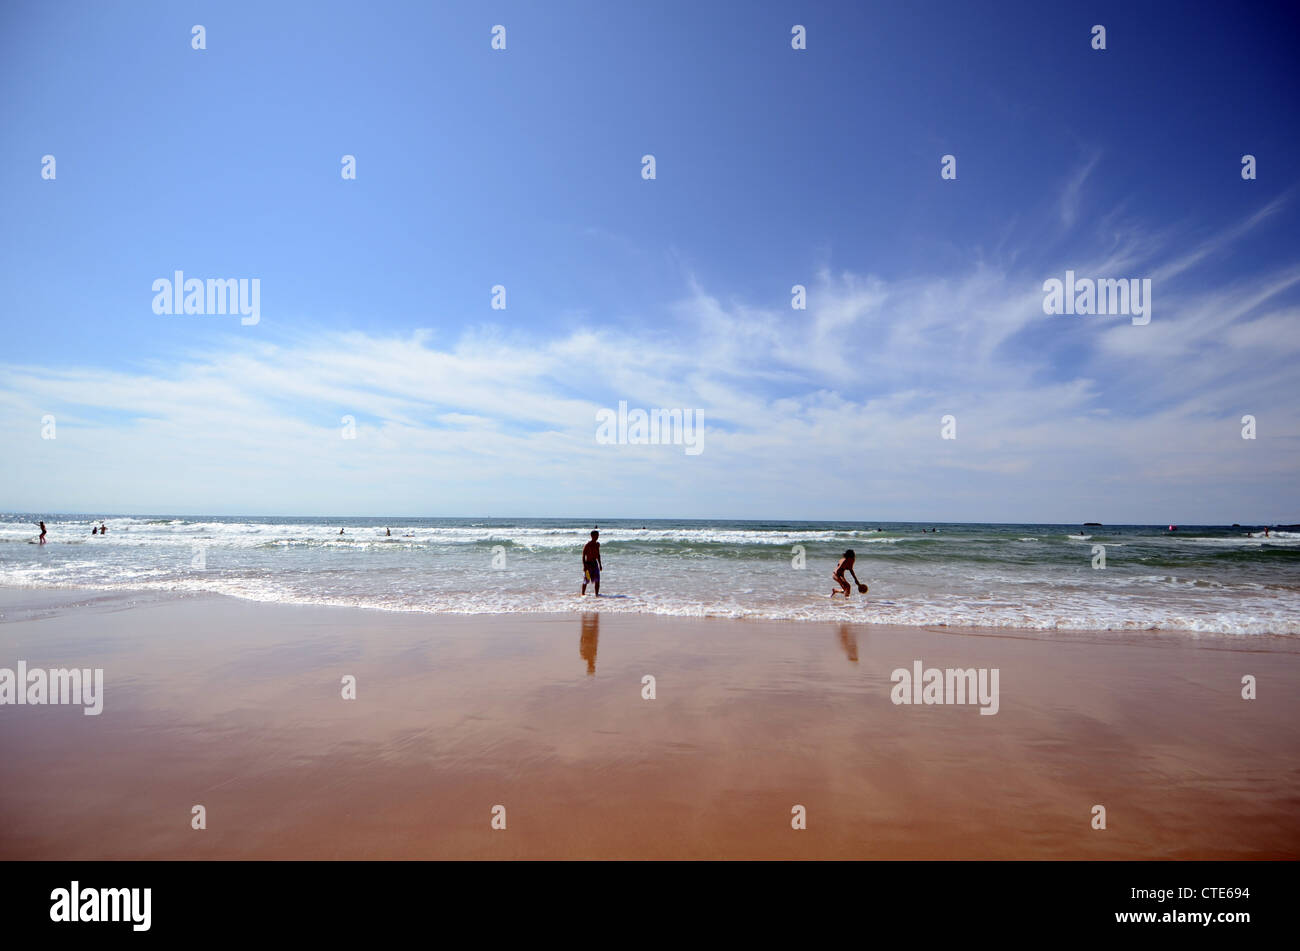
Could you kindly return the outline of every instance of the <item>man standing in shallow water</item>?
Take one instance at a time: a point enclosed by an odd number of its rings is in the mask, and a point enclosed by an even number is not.
[[[598,531],[594,530],[590,533],[591,539],[584,547],[582,554],[584,577],[580,593],[585,596],[588,583],[592,583],[594,587],[594,592],[597,597],[600,593],[600,574],[602,567]]]

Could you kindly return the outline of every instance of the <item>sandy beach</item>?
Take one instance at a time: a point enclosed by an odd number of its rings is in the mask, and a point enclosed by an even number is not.
[[[1300,651],[1294,639],[969,632],[876,625],[680,619],[605,613],[457,617],[341,608],[261,604],[210,595],[183,598],[9,589],[0,594],[0,666],[104,668],[103,713],[87,717],[77,705],[0,707],[0,859],[720,858],[1027,859],[1097,858],[1224,859],[1300,858]],[[1000,670],[997,715],[981,715],[977,705],[895,705],[891,671],[930,666]],[[1257,677],[1258,699],[1241,699],[1241,677]],[[1106,807],[1107,829],[1091,829],[1093,805]],[[807,829],[791,829],[793,806],[806,807]],[[207,829],[190,828],[195,804],[206,808]],[[506,806],[506,830],[490,827],[496,805]],[[356,700],[342,698],[344,676],[356,677]],[[655,677],[655,699],[643,699],[644,676]]]

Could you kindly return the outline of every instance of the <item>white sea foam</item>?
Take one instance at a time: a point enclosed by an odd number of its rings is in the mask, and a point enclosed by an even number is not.
[[[341,537],[337,522],[111,518],[108,536],[89,535],[90,520],[47,521],[52,541],[45,547],[22,545],[34,532],[20,520],[1,521],[0,544],[0,585],[219,594],[266,602],[354,606],[385,610],[467,614],[561,612],[583,609],[697,617],[731,617],[1062,630],[1174,630],[1231,634],[1300,634],[1300,567],[1285,549],[1300,542],[1300,533],[1275,533],[1267,540],[1241,535],[1107,531],[1107,548],[1115,547],[1104,571],[1092,570],[1084,535],[1062,535],[1065,526],[950,527],[938,534],[899,529],[679,524],[601,527],[606,563],[605,592],[620,597],[577,600],[577,557],[589,529],[579,525],[348,522]],[[830,601],[830,570],[844,547],[858,550],[857,572],[871,587],[870,597]],[[802,545],[807,570],[798,570],[791,556]],[[191,561],[198,548],[205,554],[201,571]],[[492,567],[498,553],[504,553],[504,572]]]

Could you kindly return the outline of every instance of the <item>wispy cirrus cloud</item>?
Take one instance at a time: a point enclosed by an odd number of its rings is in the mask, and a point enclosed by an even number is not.
[[[1252,517],[1239,506],[1285,506],[1297,457],[1295,290],[1300,274],[1293,266],[1240,279],[1211,291],[1178,287],[1197,260],[1248,235],[1278,210],[1269,206],[1191,251],[1140,230],[1080,258],[1078,267],[1125,276],[1137,266],[1159,275],[1157,313],[1150,325],[1043,316],[1041,256],[1018,255],[1015,269],[978,265],[960,273],[898,279],[823,267],[808,286],[808,311],[719,295],[687,273],[672,332],[578,326],[557,337],[486,325],[443,340],[432,333],[298,332],[274,338],[232,335],[225,349],[185,353],[132,368],[8,365],[0,369],[5,445],[19,447],[0,464],[11,508],[77,510],[565,514],[592,511],[620,514],[993,519],[1019,520],[1067,518],[1076,505],[1110,520]],[[708,426],[703,455],[688,458],[671,446],[601,446],[594,441],[595,413],[620,399],[634,406],[699,408]],[[1269,441],[1243,445],[1235,422],[1245,411],[1258,415]],[[38,421],[47,412],[58,418],[58,440],[41,441]],[[939,439],[941,415],[957,418],[958,439]],[[357,439],[341,438],[343,415],[356,417]]]
[[[1062,224],[1068,228],[1073,227],[1077,220],[1085,183],[1101,159],[1100,153],[1094,153],[1071,177],[1067,182],[1061,194],[1060,201],[1060,216]]]

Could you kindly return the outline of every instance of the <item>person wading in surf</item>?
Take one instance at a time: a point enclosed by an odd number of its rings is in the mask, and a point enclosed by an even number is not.
[[[850,597],[851,589],[849,584],[843,573],[847,570],[853,577],[855,583],[862,586],[854,571],[855,555],[854,550],[850,549],[845,551],[833,574],[833,579],[840,587],[845,598]],[[837,592],[832,589],[831,595],[832,599]]]
[[[582,553],[582,558],[584,573],[581,589],[581,594],[585,596],[588,583],[594,584],[594,592],[596,596],[600,596],[600,575],[602,566],[598,531],[594,530],[590,533],[591,539],[584,547]]]

